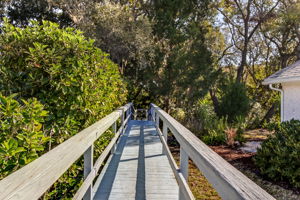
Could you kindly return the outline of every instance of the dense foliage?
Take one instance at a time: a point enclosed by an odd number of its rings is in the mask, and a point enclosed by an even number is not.
[[[16,98],[22,98],[27,99],[33,97],[37,98],[45,107],[49,114],[46,120],[46,130],[51,131],[51,135],[55,136],[57,144],[61,142],[78,131],[94,122],[124,102],[126,92],[118,71],[118,67],[108,59],[106,54],[99,49],[93,46],[93,41],[85,39],[80,32],[71,28],[59,29],[57,25],[49,22],[45,22],[40,26],[36,23],[32,21],[32,25],[22,29],[6,23],[3,28],[3,33],[0,37],[0,44],[2,48],[2,52],[0,56],[0,91],[5,95],[16,94]]]
[[[150,88],[153,84],[152,80],[155,67],[154,59],[156,56],[156,51],[159,46],[155,41],[151,22],[147,16],[135,14],[134,12],[128,4],[123,5],[119,3],[107,2],[103,3],[98,3],[91,7],[91,13],[78,26],[85,31],[85,35],[95,39],[95,45],[109,53],[112,60],[118,64],[120,72],[128,84],[128,99],[138,107],[142,106],[149,106],[150,101],[153,100],[149,94],[150,92]]]
[[[193,115],[188,118],[186,116],[186,112],[182,109],[178,108],[174,110],[172,110],[171,115],[173,116],[182,123],[183,123],[203,141],[209,145],[221,145],[230,144],[232,147],[237,141],[240,144],[245,141],[243,134],[247,126],[244,118],[238,117],[232,122],[228,122],[227,116],[222,117],[218,117],[214,110],[212,103],[209,100],[209,96],[200,100],[197,103],[193,108]]]
[[[247,115],[249,110],[249,99],[246,92],[246,88],[243,84],[235,82],[231,82],[233,83],[228,84],[223,91],[222,97],[220,99],[220,104],[219,113],[218,113],[220,116],[227,117],[229,122],[233,122],[235,120],[239,117],[243,117],[244,119]]]
[[[209,7],[210,2],[205,0],[197,1],[190,0],[178,1],[167,0],[165,1],[152,1],[148,6],[152,5],[149,10],[149,16],[153,23],[153,29],[156,37],[159,39],[161,47],[158,51],[155,74],[153,78],[156,84],[151,89],[153,94],[159,98],[157,103],[161,104],[168,112],[173,107],[179,107],[184,108],[186,112],[191,112],[190,108],[196,104],[199,98],[203,98],[214,81],[214,69],[213,69],[211,53],[206,42],[206,35],[208,31],[210,11]]]
[[[0,90],[2,94],[0,100],[0,119],[1,125],[0,136],[1,178],[33,160],[45,152],[106,115],[125,102],[127,92],[123,81],[118,70],[118,66],[108,59],[108,55],[94,46],[94,41],[85,38],[82,33],[72,28],[60,29],[57,24],[45,21],[40,26],[38,22],[30,21],[31,25],[24,28],[17,28],[6,21],[2,28],[0,39],[1,52],[0,57]],[[54,185],[50,191],[44,197],[48,199],[58,199],[71,197],[77,189],[82,179],[82,162],[80,158]],[[103,148],[110,141],[111,135],[109,132],[95,143],[95,154],[99,155]]]
[[[27,164],[38,157],[46,149],[46,145],[49,140],[49,137],[45,136],[43,132],[43,124],[48,114],[44,109],[43,105],[35,99],[21,100],[22,104],[14,99],[14,95],[6,97],[0,94],[0,179],[1,179],[13,171]]]
[[[300,187],[300,149],[300,120],[292,120],[290,121],[281,123],[275,130],[275,135],[269,138],[263,142],[261,147],[258,151],[255,157],[255,163],[259,168],[262,174],[263,174],[274,180],[288,180],[293,186]]]

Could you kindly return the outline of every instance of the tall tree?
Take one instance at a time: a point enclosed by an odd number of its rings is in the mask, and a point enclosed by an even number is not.
[[[266,40],[271,43],[274,47],[273,55],[278,61],[278,67],[281,69],[286,67],[290,63],[294,61],[299,53],[300,41],[300,2],[291,0],[280,0],[279,6],[275,11],[271,20],[261,26],[261,32]]]
[[[2,16],[5,16],[9,18],[11,23],[18,26],[24,26],[28,25],[29,21],[33,19],[39,21],[46,20],[58,23],[62,26],[70,26],[72,23],[70,16],[63,10],[58,7],[53,5],[47,0],[6,0],[1,2],[1,8]]]
[[[173,103],[179,106],[193,105],[196,100],[205,95],[210,84],[211,54],[206,44],[205,37],[207,30],[206,23],[210,15],[209,8],[210,2],[205,0],[200,1],[188,0],[162,0],[160,1],[150,1],[144,7],[148,11],[146,12],[154,24],[154,32],[158,40],[162,47],[157,55],[159,56],[159,61],[156,66],[157,75],[155,78],[155,84],[153,89],[156,93],[156,95],[161,97],[161,102],[168,111]]]
[[[223,20],[229,32],[229,36],[228,41],[230,41],[230,45],[234,45],[234,51],[237,51],[239,55],[238,59],[235,61],[238,63],[232,63],[237,66],[236,82],[243,82],[243,78],[245,67],[248,67],[249,46],[254,35],[258,30],[262,23],[266,21],[271,17],[274,10],[278,5],[280,1],[269,0],[265,1],[261,0],[220,0],[216,7],[220,14],[223,16],[224,20]]]
[[[85,33],[96,40],[96,44],[102,49],[109,53],[111,58],[119,65],[119,69],[124,78],[127,80],[130,93],[130,99],[137,103],[139,103],[134,100],[145,91],[149,91],[149,85],[153,77],[153,69],[155,54],[155,50],[158,46],[154,40],[154,36],[152,33],[152,24],[146,16],[136,14],[135,10],[131,6],[133,5],[123,5],[119,3],[103,2],[105,3],[95,3],[92,12],[88,16],[90,23],[80,23],[78,26],[84,30],[88,30]]]

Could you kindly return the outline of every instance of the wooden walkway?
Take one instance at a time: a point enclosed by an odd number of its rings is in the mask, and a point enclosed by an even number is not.
[[[124,199],[128,200],[135,199],[140,200],[147,199],[160,200],[158,199],[169,200],[178,199],[179,188],[172,170],[167,157],[163,152],[163,148],[154,123],[150,121],[139,121],[133,120],[129,122],[124,135],[121,136],[115,153],[111,155],[107,163],[101,173],[94,186],[94,199],[101,200],[113,199],[118,200]]]
[[[84,180],[72,199],[77,200],[107,199],[128,200],[134,199],[141,200],[147,199],[160,200],[195,200],[187,182],[188,178],[189,160],[192,160],[195,165],[203,174],[216,190],[223,200],[276,200],[273,197],[223,159],[200,140],[195,135],[158,106],[151,104],[147,114],[148,121],[141,121],[131,120],[137,112],[129,102],[92,125],[83,130],[32,162],[6,177],[0,181],[0,200],[17,200],[40,199],[59,178],[83,155],[83,174]],[[114,135],[110,142],[99,157],[95,159],[93,154],[94,150],[94,142],[109,129],[113,131]],[[180,145],[180,162],[178,166],[167,145],[168,134],[172,134]],[[101,169],[100,176],[97,175]],[[106,162],[102,170],[103,163]]]

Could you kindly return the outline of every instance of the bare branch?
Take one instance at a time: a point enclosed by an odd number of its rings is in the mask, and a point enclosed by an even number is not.
[[[262,23],[266,21],[268,18],[268,17],[278,5],[280,1],[278,0],[274,6],[260,19],[254,28],[253,28],[248,37],[248,39],[252,39],[251,38],[256,31]]]

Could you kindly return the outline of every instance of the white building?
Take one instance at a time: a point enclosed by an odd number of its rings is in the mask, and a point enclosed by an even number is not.
[[[263,81],[263,85],[269,85],[270,88],[277,91],[281,92],[281,121],[287,121],[292,119],[296,119],[300,120],[300,60],[297,61],[297,62],[275,73],[267,78]],[[281,83],[281,87],[280,89],[280,85]]]

